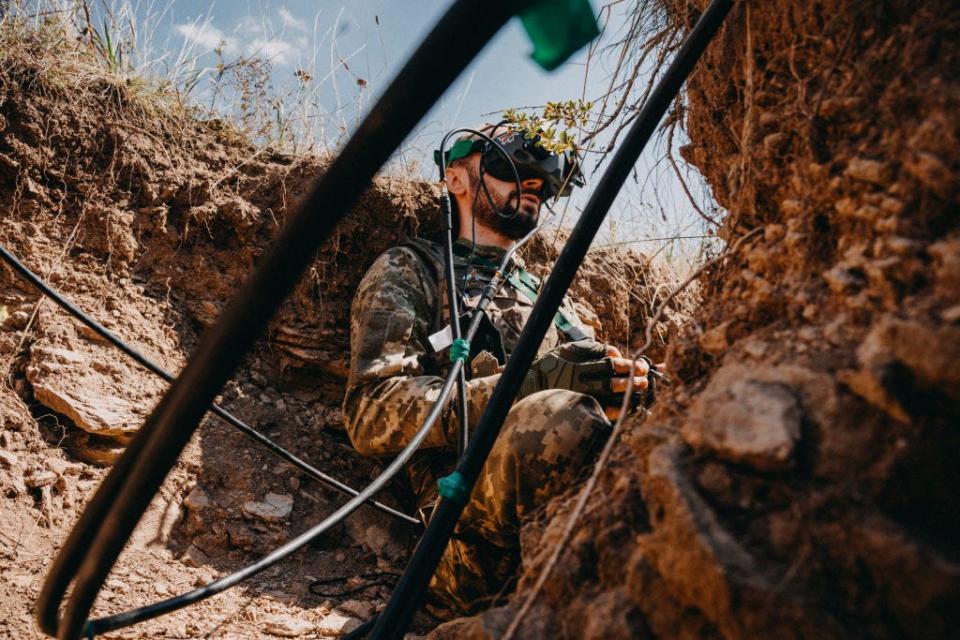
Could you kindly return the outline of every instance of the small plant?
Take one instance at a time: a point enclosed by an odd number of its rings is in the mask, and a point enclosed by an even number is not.
[[[540,146],[553,153],[559,153],[578,150],[576,131],[582,131],[589,121],[593,102],[578,100],[569,100],[561,102],[547,102],[541,113],[531,115],[515,109],[504,110],[503,118],[515,128],[524,133],[525,137],[530,138],[540,137]]]
[[[123,52],[121,42],[113,37],[108,19],[104,18],[102,24],[102,31],[97,29],[92,20],[88,4],[84,1],[83,8],[86,20],[86,32],[97,55],[103,62],[109,72],[119,74],[124,70]]]

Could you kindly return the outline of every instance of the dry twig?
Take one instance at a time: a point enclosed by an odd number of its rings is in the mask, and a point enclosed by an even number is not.
[[[574,529],[582,514],[601,472],[606,466],[623,427],[633,391],[633,377],[630,376],[618,419],[615,423],[611,434],[595,465],[591,475],[580,492],[576,504],[565,525],[560,538],[534,584],[527,594],[522,606],[510,623],[501,640],[510,640],[519,628],[522,621],[529,611],[571,537]],[[743,236],[726,251],[706,262],[668,295],[659,306],[656,313],[646,325],[645,334],[645,343],[633,353],[634,367],[640,355],[650,347],[653,341],[652,334],[653,328],[661,318],[669,303],[707,269],[737,251],[745,241],[760,231],[759,226]]]

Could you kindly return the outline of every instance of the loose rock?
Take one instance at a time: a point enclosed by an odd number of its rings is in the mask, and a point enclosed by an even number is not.
[[[363,620],[369,619],[373,614],[376,608],[374,603],[368,601],[352,600],[348,600],[337,605],[337,609],[347,614]]]
[[[65,476],[69,475],[78,476],[83,468],[82,465],[64,460],[60,458],[50,458],[45,461],[48,468],[59,476]]]
[[[201,550],[196,545],[191,544],[181,557],[181,561],[188,566],[197,568],[209,563],[209,556]]]
[[[186,497],[183,502],[184,506],[192,510],[198,511],[208,507],[211,503],[210,499],[202,489],[196,486]]]
[[[11,469],[15,467],[19,464],[19,460],[16,455],[8,451],[0,450],[0,465],[8,469]]]
[[[327,615],[320,623],[316,630],[322,635],[326,635],[339,637],[348,633],[355,629],[361,624],[359,620],[346,616],[334,611]]]
[[[268,493],[263,502],[248,501],[243,504],[242,511],[246,516],[263,520],[267,522],[280,522],[286,519],[292,511],[293,507],[293,496],[286,494],[280,494]]]
[[[48,486],[54,484],[58,478],[57,474],[48,470],[39,470],[31,473],[24,478],[25,484],[31,488],[36,488]]]
[[[753,380],[740,380],[724,389],[706,389],[692,412],[692,418],[681,430],[686,442],[697,451],[711,453],[724,460],[750,466],[761,471],[771,471],[787,469],[793,465],[793,453],[800,436],[801,409],[794,394],[784,385]]]
[[[314,630],[314,626],[311,622],[287,616],[273,616],[265,622],[263,629],[265,633],[275,636],[292,638],[301,636]]]
[[[856,179],[880,185],[887,183],[890,179],[890,170],[884,163],[872,160],[860,158],[854,158],[849,163],[845,171],[846,175]]]

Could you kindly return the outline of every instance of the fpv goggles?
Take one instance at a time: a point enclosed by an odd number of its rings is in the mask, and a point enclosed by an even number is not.
[[[481,152],[481,165],[484,172],[499,180],[513,182],[515,178],[511,165],[511,160],[521,181],[530,178],[539,178],[544,181],[539,196],[545,202],[553,198],[569,196],[574,186],[583,187],[584,181],[575,152],[568,151],[560,155],[549,152],[540,146],[540,137],[526,138],[523,133],[507,130],[491,137],[499,144],[501,149],[483,139],[463,138],[454,143],[446,153],[446,165],[475,152]],[[440,158],[439,151],[435,153],[435,161],[439,164]]]

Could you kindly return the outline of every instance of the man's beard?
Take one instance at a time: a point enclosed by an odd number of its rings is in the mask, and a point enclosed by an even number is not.
[[[524,237],[537,226],[539,215],[539,206],[532,210],[522,207],[515,190],[506,196],[503,202],[491,202],[489,197],[481,189],[481,193],[475,201],[473,209],[477,220],[511,240],[518,240]],[[539,197],[538,192],[530,191],[523,192]]]

